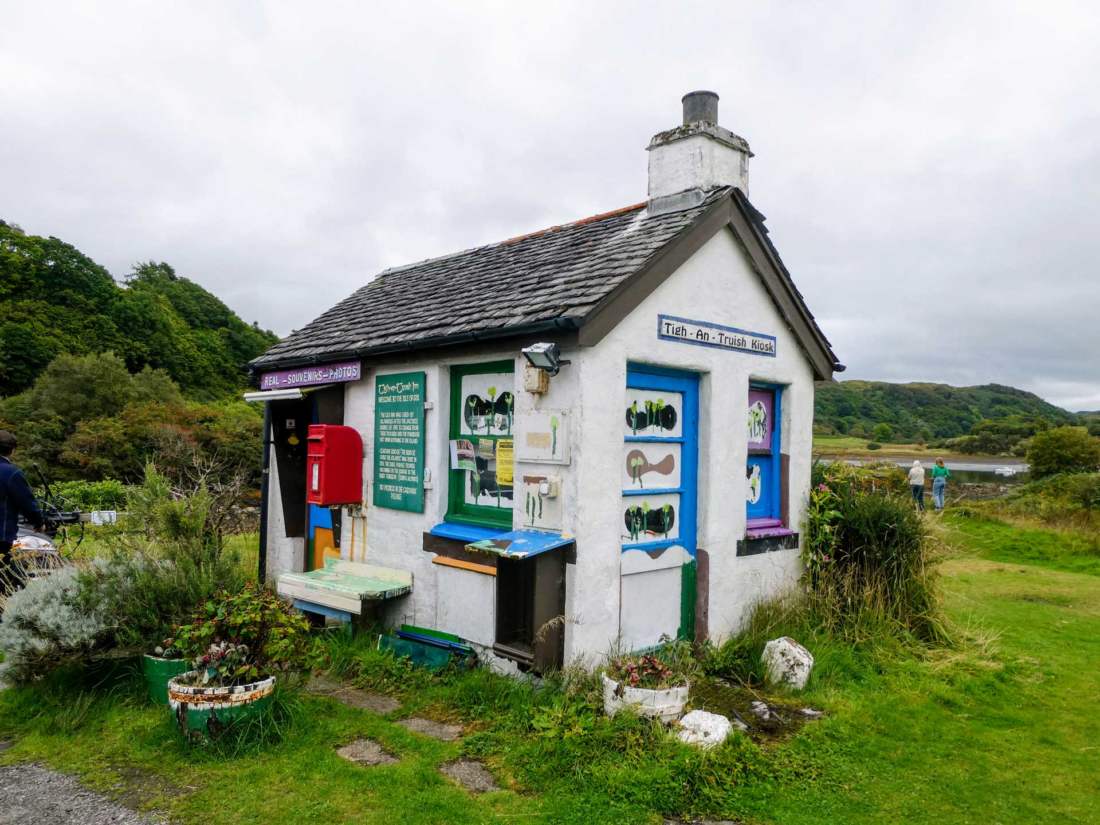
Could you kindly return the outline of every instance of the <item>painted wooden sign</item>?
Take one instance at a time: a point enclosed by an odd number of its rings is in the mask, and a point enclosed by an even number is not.
[[[268,372],[262,374],[260,384],[261,390],[290,389],[309,386],[315,386],[332,383],[340,383],[360,380],[362,376],[361,361],[351,361],[324,365]]]
[[[657,332],[659,339],[758,355],[768,357],[775,357],[777,342],[775,336],[736,328],[705,321],[693,320],[669,315],[659,314]]]
[[[425,423],[424,414],[425,390],[425,372],[411,372],[376,376],[374,432],[374,472],[373,503],[377,506],[412,512],[424,512]]]

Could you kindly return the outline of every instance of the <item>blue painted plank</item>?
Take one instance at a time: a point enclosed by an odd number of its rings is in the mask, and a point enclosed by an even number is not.
[[[432,527],[429,533],[434,536],[468,542],[473,542],[497,537],[505,533],[505,530],[498,528],[490,528],[453,522],[443,522]]]
[[[353,621],[353,617],[351,613],[326,606],[298,599],[293,599],[293,607],[302,612],[307,612],[321,615],[338,620],[345,623],[349,623]]]

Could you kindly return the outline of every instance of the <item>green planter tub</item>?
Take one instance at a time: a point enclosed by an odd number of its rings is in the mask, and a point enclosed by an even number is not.
[[[168,697],[168,684],[171,679],[189,670],[191,666],[188,660],[180,659],[162,658],[146,654],[143,658],[143,672],[149,698],[155,703],[167,706],[169,702]]]
[[[257,713],[271,702],[275,684],[274,676],[249,684],[230,687],[210,687],[185,684],[196,672],[189,672],[173,678],[168,685],[168,699],[182,733],[197,732],[212,735],[231,723],[245,719]]]

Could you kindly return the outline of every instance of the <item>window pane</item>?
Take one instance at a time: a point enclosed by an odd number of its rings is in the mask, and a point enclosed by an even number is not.
[[[679,538],[679,527],[680,494],[665,494],[652,496],[622,496],[622,543],[627,544]]]
[[[624,443],[624,456],[622,464],[622,489],[676,488],[681,486],[681,444],[672,443],[628,442]]]
[[[747,425],[748,449],[753,450],[765,450],[770,451],[773,430],[774,392],[769,390],[750,389],[748,406]]]
[[[677,437],[682,436],[683,398],[681,393],[627,388],[624,427],[624,434],[628,436]]]
[[[512,430],[514,399],[511,389],[514,382],[513,373],[482,373],[462,375],[461,380],[462,414],[460,421],[460,435],[510,436]]]

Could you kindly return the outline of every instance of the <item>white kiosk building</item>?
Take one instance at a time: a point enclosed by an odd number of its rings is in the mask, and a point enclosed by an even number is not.
[[[799,535],[810,479],[814,383],[843,370],[770,241],[762,216],[747,199],[750,148],[744,139],[717,125],[717,94],[694,91],[683,98],[683,124],[651,138],[646,202],[452,255],[388,270],[252,362],[269,423],[262,563],[269,581],[286,574],[283,590],[309,609],[309,592],[291,585],[304,573],[326,567],[393,577],[394,587],[375,585],[384,619],[454,634],[480,650],[537,670],[604,654],[616,645],[633,650],[655,645],[664,637],[719,638],[734,632],[755,603],[793,585],[800,575]]]

